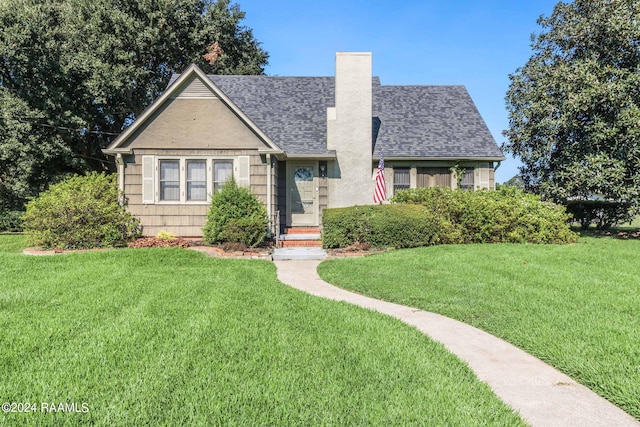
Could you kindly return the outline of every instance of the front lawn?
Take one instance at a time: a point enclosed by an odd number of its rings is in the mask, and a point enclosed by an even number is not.
[[[278,282],[272,262],[214,259],[192,251],[177,249],[126,249],[32,258],[15,252],[22,243],[21,236],[0,236],[0,294],[0,396],[3,402],[36,403],[36,413],[0,413],[0,425],[372,425],[523,425],[522,420],[509,409],[455,357],[414,329],[388,317],[346,304],[319,299],[292,289]],[[43,404],[73,403],[80,413],[42,412]]]
[[[350,290],[452,317],[501,337],[554,366],[622,408],[636,418],[640,419],[640,290],[640,241],[625,241],[608,238],[582,238],[577,245],[522,245],[516,244],[439,246],[391,252],[370,257],[326,261],[319,266],[319,273],[324,280]]]

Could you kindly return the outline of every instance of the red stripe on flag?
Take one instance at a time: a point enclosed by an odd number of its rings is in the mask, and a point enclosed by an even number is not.
[[[375,181],[376,181],[376,185],[373,199],[375,203],[379,203],[386,200],[386,187],[384,171],[384,164],[382,158],[381,159],[378,168]]]

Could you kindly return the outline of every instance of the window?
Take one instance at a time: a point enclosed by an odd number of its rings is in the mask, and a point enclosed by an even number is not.
[[[176,201],[180,200],[180,181],[179,160],[160,160],[160,200],[165,201]]]
[[[432,187],[451,187],[451,173],[448,167],[427,167],[425,168],[417,168],[417,188]]]
[[[186,160],[187,170],[187,201],[207,201],[207,195],[206,160]]]
[[[474,189],[474,168],[465,168],[465,172],[463,175],[461,182],[461,189],[471,191],[475,190]]]
[[[206,204],[210,202],[212,193],[218,190],[233,176],[240,186],[250,187],[251,156],[223,156],[219,157],[189,156],[180,157],[150,156],[144,155],[140,160],[142,176],[141,188],[143,204]]]
[[[214,163],[214,171],[213,186],[214,192],[218,192],[224,185],[233,175],[233,161],[226,161],[215,160]]]
[[[397,191],[411,188],[410,187],[410,168],[394,168],[394,195]]]

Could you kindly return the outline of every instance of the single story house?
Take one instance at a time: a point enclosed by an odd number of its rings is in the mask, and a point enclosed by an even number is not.
[[[336,55],[336,77],[305,77],[206,75],[197,65],[191,65],[182,74],[173,76],[165,92],[103,151],[116,158],[120,187],[126,198],[129,210],[142,221],[145,235],[152,236],[162,230],[181,236],[201,236],[211,197],[232,175],[240,185],[248,186],[265,204],[272,232],[289,227],[319,226],[324,208],[372,204],[375,186],[375,174],[380,156],[384,155],[387,199],[400,189],[434,186],[456,187],[459,183],[467,189],[494,188],[494,166],[504,158],[464,86],[384,86],[372,73],[371,53],[339,51]],[[465,172],[460,181],[451,170],[456,165]]]

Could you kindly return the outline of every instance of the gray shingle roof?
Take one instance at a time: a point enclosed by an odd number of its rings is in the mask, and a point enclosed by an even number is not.
[[[289,154],[326,154],[327,107],[334,105],[334,77],[287,77],[210,75],[209,78],[276,144]]]
[[[374,98],[373,115],[380,118],[380,127],[374,149],[374,154],[378,156],[383,148],[385,156],[438,157],[468,158],[483,157],[492,157],[501,158],[502,154],[466,89],[462,86],[374,86]]]
[[[372,79],[373,99],[373,149],[376,156],[383,150],[386,157],[473,158],[502,158],[501,152],[465,88],[461,86],[381,86],[378,77]],[[210,79],[276,144],[289,154],[326,154],[327,108],[335,105],[335,77],[285,77],[209,75]]]

